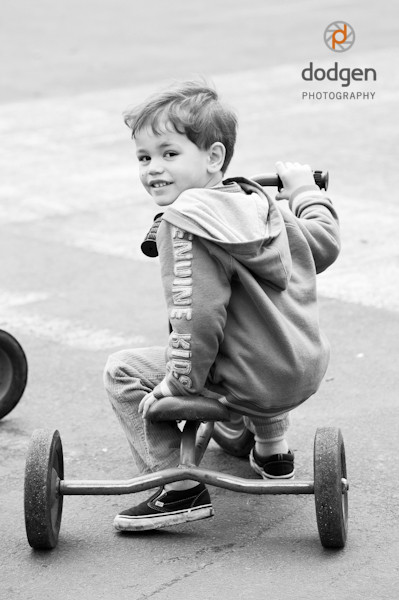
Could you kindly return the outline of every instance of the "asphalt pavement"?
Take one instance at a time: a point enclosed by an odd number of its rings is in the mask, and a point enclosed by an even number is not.
[[[395,193],[398,83],[397,4],[387,0],[369,8],[360,2],[288,2],[273,6],[258,0],[247,6],[234,0],[189,5],[181,0],[164,3],[154,0],[150,6],[124,0],[57,3],[41,0],[35,3],[4,1],[0,50],[5,55],[0,111],[1,146],[0,219],[0,327],[12,333],[24,347],[29,363],[28,386],[18,406],[0,422],[0,562],[1,572],[0,597],[25,600],[54,598],[115,599],[251,598],[395,600],[398,586],[398,467],[393,455],[398,431],[399,257],[397,231],[399,212]],[[330,193],[340,216],[344,247],[337,263],[319,279],[320,319],[332,345],[331,363],[319,392],[294,413],[290,438],[300,480],[312,478],[313,440],[317,427],[332,425],[343,429],[350,481],[348,546],[338,551],[324,550],[319,542],[312,496],[251,496],[211,487],[216,516],[204,522],[141,535],[119,535],[112,528],[114,513],[147,496],[65,497],[59,545],[50,553],[30,549],[24,530],[23,485],[26,450],[33,430],[39,427],[58,428],[62,436],[67,479],[128,479],[136,472],[126,444],[104,393],[101,374],[108,354],[120,348],[167,343],[167,326],[157,260],[142,256],[139,245],[156,211],[139,185],[132,145],[120,114],[128,107],[171,79],[199,75],[209,77],[238,112],[240,126],[237,148],[228,175],[273,172],[275,160],[297,160],[330,172]],[[352,82],[348,89],[364,95],[355,99],[302,99],[302,92],[343,92],[341,82],[303,82],[301,72],[311,62],[326,71],[336,60],[344,68],[375,68],[378,81]],[[357,32],[354,47],[337,58],[323,43],[324,28],[337,18],[349,22]],[[251,478],[248,462],[228,456],[212,441],[203,466]]]

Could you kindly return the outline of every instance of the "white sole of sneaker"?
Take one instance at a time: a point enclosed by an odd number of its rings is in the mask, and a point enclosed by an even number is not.
[[[209,518],[214,516],[214,510],[212,505],[206,505],[186,510],[176,511],[172,513],[161,513],[145,517],[138,517],[123,515],[117,515],[114,520],[114,526],[116,530],[121,532],[153,530],[184,523]]]
[[[254,460],[252,452],[250,453],[249,459],[250,465],[254,472],[259,475],[264,479],[273,480],[290,479],[294,478],[295,472],[295,468],[290,474],[279,476],[275,476],[267,474]]]

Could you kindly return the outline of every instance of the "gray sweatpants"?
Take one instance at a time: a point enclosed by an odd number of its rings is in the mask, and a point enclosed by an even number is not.
[[[166,370],[164,347],[149,347],[151,348],[132,349],[116,352],[109,357],[104,372],[104,382],[111,404],[124,431],[139,471],[143,474],[177,466],[179,462],[179,452],[181,432],[176,422],[153,422],[143,418],[138,412],[139,404],[144,395],[150,392],[163,380]],[[246,426],[255,434],[255,440],[260,442],[274,440],[283,439],[289,425],[289,413],[286,412],[272,417],[244,417]]]

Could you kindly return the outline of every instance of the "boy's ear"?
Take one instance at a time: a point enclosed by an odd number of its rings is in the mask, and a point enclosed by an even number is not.
[[[215,173],[221,170],[225,160],[226,153],[226,149],[224,145],[220,142],[214,142],[210,147],[208,153],[208,160],[209,158],[208,167],[208,172]]]

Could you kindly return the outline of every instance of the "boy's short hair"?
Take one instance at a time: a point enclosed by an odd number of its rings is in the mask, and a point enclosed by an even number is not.
[[[226,149],[226,156],[221,170],[224,174],[233,155],[235,145],[237,128],[237,118],[234,112],[228,107],[221,103],[216,90],[205,83],[193,81],[187,81],[150,96],[146,101],[123,114],[126,125],[132,130],[132,137],[145,126],[150,126],[155,134],[160,134],[169,122],[177,132],[186,135],[198,148],[207,150],[214,142],[222,142]]]

